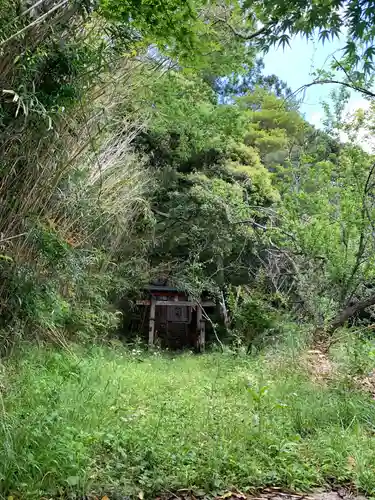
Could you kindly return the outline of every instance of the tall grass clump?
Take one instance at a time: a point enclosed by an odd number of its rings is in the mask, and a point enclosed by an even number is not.
[[[0,194],[1,207],[0,220],[0,345],[3,351],[9,349],[21,334],[40,339],[47,335],[60,343],[70,336],[79,335],[83,338],[107,335],[117,323],[119,317],[108,305],[111,298],[136,285],[136,278],[141,280],[146,268],[135,233],[141,234],[153,221],[145,198],[151,186],[143,158],[134,152],[132,142],[143,125],[136,113],[127,112],[124,119],[119,111],[131,100],[136,64],[130,60],[119,61],[114,46],[105,35],[103,22],[93,17],[84,2],[38,2],[41,7],[29,8],[27,2],[17,10],[14,2],[5,2],[0,8],[0,23],[2,35],[0,42],[0,169],[1,173]]]

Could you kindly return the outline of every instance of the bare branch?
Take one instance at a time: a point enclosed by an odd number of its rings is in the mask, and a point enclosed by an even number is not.
[[[341,293],[341,301],[342,303],[346,297],[346,304],[352,299],[354,292],[354,289],[347,299],[346,296],[356,274],[362,263],[366,261],[363,257],[368,241],[365,237],[365,218],[368,217],[367,203],[366,202],[369,192],[371,189],[371,180],[373,176],[375,169],[375,162],[370,169],[364,186],[362,199],[361,218],[361,231],[358,244],[358,248],[356,254],[356,259],[351,272]]]
[[[271,24],[264,25],[263,27],[252,33],[242,33],[238,31],[225,19],[221,18],[217,18],[214,24],[219,22],[223,24],[229,28],[235,36],[240,38],[244,40],[250,41],[269,31]]]
[[[219,339],[215,325],[211,319],[207,314],[201,304],[202,303],[198,303],[197,306],[201,309],[202,313],[202,316],[210,323],[215,336],[217,341],[220,346],[222,352],[224,352],[224,346],[220,339]]]
[[[244,219],[246,220],[232,222],[232,224],[251,224],[254,228],[261,229],[264,231],[273,230],[277,230],[283,234],[284,234],[289,237],[295,241],[296,241],[296,237],[291,233],[285,231],[279,227],[268,227],[260,224],[256,222],[252,219]]]
[[[24,16],[30,12],[35,9],[42,4],[46,2],[46,0],[39,0],[34,4],[32,5],[21,13],[19,17],[20,17]]]
[[[251,224],[253,227],[264,230],[265,231],[269,229],[265,226],[255,222],[253,219],[245,219],[247,220],[237,221],[232,223],[236,225],[241,224]]]
[[[375,97],[375,93],[357,85],[346,82],[341,81],[332,79],[324,79],[320,80],[316,80],[308,84],[306,84],[300,87],[286,98],[287,99],[312,86],[316,85],[333,84],[337,84],[357,91],[363,94],[373,98]]]
[[[4,46],[6,44],[10,41],[14,39],[18,36],[22,34],[32,27],[40,23],[56,10],[68,4],[69,0],[62,0],[61,2],[56,5],[47,12],[26,26],[6,39],[1,42],[0,43],[0,47]]]
[[[356,302],[354,305],[347,307],[337,315],[328,327],[327,331],[331,334],[338,328],[344,324],[348,319],[358,312],[362,310],[375,304],[375,294],[366,299]]]

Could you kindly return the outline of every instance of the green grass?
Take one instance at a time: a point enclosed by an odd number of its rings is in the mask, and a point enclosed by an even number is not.
[[[276,360],[270,356],[244,357],[216,354],[167,357],[155,356],[135,356],[118,348],[75,349],[75,355],[49,348],[33,348],[17,354],[2,367],[1,388],[3,405],[0,423],[0,439],[5,444],[0,463],[0,497],[33,498],[49,495],[91,492],[133,494],[143,491],[147,498],[161,491],[189,487],[209,491],[219,491],[234,485],[241,489],[275,484],[302,491],[332,481],[339,483],[351,482],[368,494],[375,494],[375,405],[369,396],[353,391],[338,381],[327,386],[314,384],[287,358]]]

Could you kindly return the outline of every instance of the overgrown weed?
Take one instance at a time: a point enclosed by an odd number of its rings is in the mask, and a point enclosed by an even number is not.
[[[232,485],[242,488],[277,485],[299,490],[306,490],[334,479],[339,482],[351,482],[369,495],[375,492],[374,450],[375,404],[369,395],[347,388],[340,379],[325,385],[314,384],[298,366],[271,363],[268,356],[236,356],[216,353],[197,356],[190,354],[166,357],[132,353],[119,347],[71,347],[72,354],[52,348],[27,347],[3,365],[2,383],[5,413],[0,431],[5,446],[0,468],[1,494],[22,498],[39,498],[44,495],[74,492],[116,492],[152,495],[165,489],[172,490],[184,487],[202,488],[208,491],[218,491]]]

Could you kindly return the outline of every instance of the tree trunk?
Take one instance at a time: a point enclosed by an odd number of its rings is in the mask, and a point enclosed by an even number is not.
[[[375,294],[365,299],[361,300],[351,306],[349,306],[342,310],[333,320],[327,328],[326,332],[331,335],[335,330],[341,326],[351,317],[358,312],[370,306],[375,305]]]

